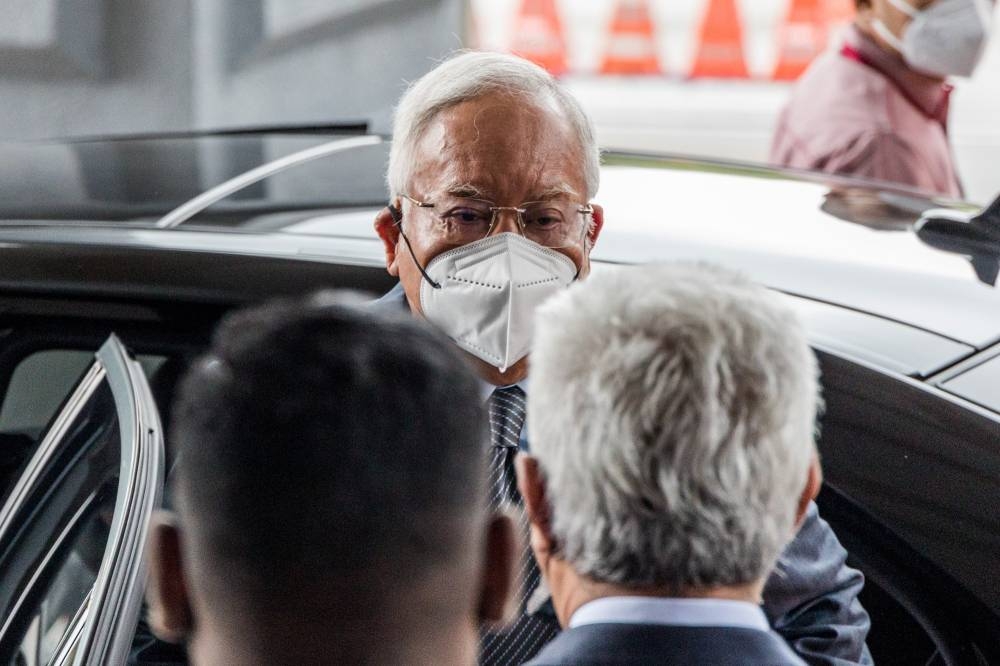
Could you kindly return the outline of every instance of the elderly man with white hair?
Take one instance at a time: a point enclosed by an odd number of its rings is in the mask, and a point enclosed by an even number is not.
[[[541,308],[537,316],[528,422],[533,453],[517,457],[519,484],[531,525],[531,543],[564,631],[531,664],[803,664],[769,624],[759,605],[767,574],[803,519],[819,488],[821,476],[813,436],[819,396],[817,364],[800,325],[778,296],[726,270],[682,264],[616,269],[563,292]]]
[[[604,225],[604,209],[592,202],[599,185],[599,154],[592,125],[577,101],[541,68],[516,57],[492,53],[463,53],[447,60],[412,85],[397,106],[388,173],[390,202],[375,219],[375,229],[383,241],[388,272],[399,278],[399,285],[377,303],[376,308],[407,309],[435,325],[464,350],[483,381],[483,398],[489,402],[493,446],[489,450],[493,479],[493,503],[520,505],[512,463],[518,451],[529,449],[523,428],[534,309],[542,302],[590,273],[590,253]],[[764,592],[764,608],[772,625],[801,653],[817,664],[865,663],[868,617],[856,599],[863,583],[860,573],[845,566],[846,553],[811,504],[803,528],[784,555],[782,576],[771,576]],[[485,634],[479,660],[485,664],[523,663],[555,636],[559,629],[549,603],[534,612],[545,596],[535,593],[539,574],[526,550],[521,617],[511,631]]]

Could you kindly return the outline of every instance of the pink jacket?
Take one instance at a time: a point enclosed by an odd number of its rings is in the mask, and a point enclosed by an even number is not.
[[[886,52],[855,27],[850,26],[843,49],[826,53],[817,59],[797,83],[787,104],[780,115],[770,154],[771,162],[779,165],[895,182],[935,193],[958,198],[962,193],[947,135],[947,117],[950,86],[924,77],[910,70],[899,57]]]

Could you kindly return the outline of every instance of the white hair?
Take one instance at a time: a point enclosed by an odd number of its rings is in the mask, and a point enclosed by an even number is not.
[[[815,452],[815,418],[820,405],[817,364],[799,321],[778,296],[730,271],[699,264],[676,264],[612,269],[562,292],[537,310],[527,415],[531,448],[545,477],[557,552],[580,573],[601,582],[631,586],[662,586],[672,590],[752,583],[764,577],[794,533],[796,511]]]
[[[579,140],[588,200],[596,194],[599,183],[600,156],[592,123],[576,99],[563,89],[551,75],[539,66],[516,56],[487,52],[461,52],[446,60],[411,85],[402,97],[395,111],[392,144],[387,175],[388,188],[393,199],[407,190],[415,149],[423,133],[438,113],[459,103],[497,92],[521,95],[540,104],[547,104],[554,100],[558,108],[562,110]]]

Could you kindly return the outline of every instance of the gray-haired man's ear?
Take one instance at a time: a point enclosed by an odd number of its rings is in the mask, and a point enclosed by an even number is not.
[[[517,553],[522,552],[512,520],[508,516],[501,514],[491,515],[487,529],[484,563],[478,609],[478,620],[480,624],[503,625],[512,621],[516,612],[515,599],[515,590],[518,586],[517,573]]]
[[[530,528],[531,547],[541,572],[545,576],[554,548],[554,539],[551,528],[550,506],[547,497],[544,476],[536,458],[520,452],[515,459],[519,491],[522,497]]]
[[[192,616],[182,564],[181,534],[172,513],[160,511],[153,516],[148,547],[150,575],[146,593],[149,626],[155,635],[166,642],[181,643],[188,637],[193,625]]]
[[[816,498],[821,488],[823,479],[822,471],[818,456],[814,456],[809,468],[805,485],[797,507],[795,527],[798,529],[804,520],[810,503]]]

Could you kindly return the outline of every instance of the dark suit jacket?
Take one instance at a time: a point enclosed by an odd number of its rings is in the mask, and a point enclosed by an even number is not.
[[[863,574],[846,565],[847,553],[828,524],[819,515],[815,503],[811,503],[804,522],[796,536],[779,557],[775,572],[768,578],[763,593],[763,609],[771,625],[800,656],[814,666],[837,666],[872,663],[865,641],[870,627],[869,617],[857,598],[864,584]],[[395,288],[374,303],[372,307],[397,312],[408,307],[401,285],[397,284]],[[522,432],[521,447],[527,449],[528,445]]]
[[[744,628],[609,623],[585,625],[564,631],[529,662],[528,666],[637,664],[672,666],[689,666],[701,664],[708,666],[805,666],[801,660],[776,633]]]

